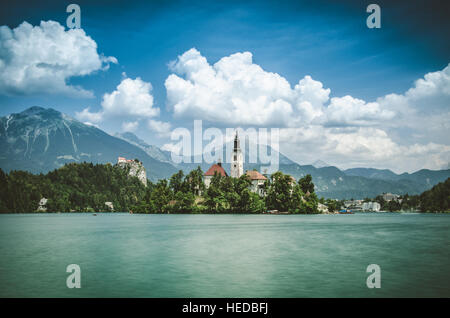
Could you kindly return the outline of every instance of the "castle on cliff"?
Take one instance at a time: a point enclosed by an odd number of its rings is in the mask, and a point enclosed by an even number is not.
[[[120,167],[124,169],[129,169],[128,175],[136,177],[145,185],[143,186],[147,186],[147,178],[146,171],[142,163],[138,160],[137,159],[133,160],[126,159],[125,157],[118,157],[117,164]]]

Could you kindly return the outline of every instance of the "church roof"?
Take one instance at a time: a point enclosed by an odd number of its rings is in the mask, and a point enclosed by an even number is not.
[[[221,165],[217,164],[213,164],[204,175],[205,176],[214,176],[215,172],[216,172],[222,176],[227,176],[227,174],[226,172]]]
[[[257,171],[246,171],[246,173],[250,178],[252,180],[267,180],[267,178],[263,175]]]

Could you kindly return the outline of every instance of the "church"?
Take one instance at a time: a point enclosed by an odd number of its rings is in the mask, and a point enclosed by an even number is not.
[[[242,151],[240,147],[240,140],[236,131],[231,159],[230,177],[235,178],[239,178],[244,174],[243,165],[243,156]],[[257,171],[246,171],[246,175],[250,178],[252,184],[250,188],[252,192],[258,193],[261,197],[265,195],[263,188],[264,183],[268,178]],[[220,160],[217,164],[213,164],[204,174],[204,183],[207,189],[208,188],[215,173],[217,173],[224,177],[228,177],[227,173],[222,166]]]

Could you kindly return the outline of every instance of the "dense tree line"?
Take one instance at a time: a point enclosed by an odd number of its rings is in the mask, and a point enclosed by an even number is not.
[[[155,184],[149,181],[147,188],[135,177],[130,177],[127,170],[110,164],[72,163],[45,174],[34,175],[23,171],[13,171],[6,175],[0,168],[0,212],[36,212],[42,197],[47,199],[46,212],[67,212],[72,211],[89,212],[109,211],[104,202],[112,202],[115,211],[141,213],[260,213],[270,210],[295,213],[318,213],[318,201],[310,174],[296,182],[291,176],[276,171],[265,183],[263,189],[266,195],[262,196],[251,191],[251,181],[247,175],[236,178],[224,177],[218,174],[213,176],[209,187],[206,189],[203,180],[203,172],[199,166],[186,175],[181,170],[173,175],[169,180],[161,179]]]
[[[431,189],[424,192],[419,196],[419,203],[420,201],[419,207],[422,212],[450,212],[450,177],[444,182],[440,183],[436,185]]]
[[[314,191],[314,185],[312,182],[312,178],[309,174],[299,180],[298,183],[289,175],[284,174],[279,171],[271,175],[269,182],[266,183],[267,190],[266,203],[268,209],[274,209],[280,211],[286,211],[294,213],[300,213],[311,214],[318,213],[318,203],[319,201]]]
[[[450,177],[444,182],[439,183],[431,189],[426,191],[419,195],[409,195],[407,194],[400,196],[395,200],[385,201],[382,195],[379,195],[372,200],[368,198],[364,199],[365,202],[374,201],[380,203],[381,209],[383,211],[391,211],[389,212],[403,211],[438,212],[450,212]]]
[[[215,173],[207,190],[204,186],[202,171],[199,167],[185,176],[182,170],[172,176],[169,181],[161,180],[150,188],[145,196],[143,201],[132,208],[133,212],[142,213],[261,213],[267,210],[275,210],[296,213],[318,213],[317,207],[318,201],[310,175],[303,178],[297,183],[291,177],[280,172],[274,173],[264,185],[264,190],[267,194],[264,198],[250,190],[251,181],[247,175],[236,178],[225,177]]]
[[[129,177],[127,170],[108,164],[101,164],[83,163],[77,164],[68,164],[45,175],[41,174],[37,175],[22,171],[12,171],[6,175],[0,168],[0,212],[35,212],[42,197],[48,199],[46,206],[48,212],[91,211],[107,211],[108,209],[104,202],[112,202],[115,211],[127,211],[130,207],[143,199],[146,193],[146,187],[135,177]]]

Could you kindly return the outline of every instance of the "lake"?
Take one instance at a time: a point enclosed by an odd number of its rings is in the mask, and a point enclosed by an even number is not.
[[[99,213],[96,217],[91,214],[69,213],[63,214],[12,214],[0,215],[0,297],[450,297],[450,215],[439,214],[389,213],[359,213],[351,215],[146,215],[118,213]],[[66,266],[77,263],[81,269],[81,289],[69,289],[66,285]],[[369,289],[366,285],[368,264],[378,264],[381,269],[381,289]]]

